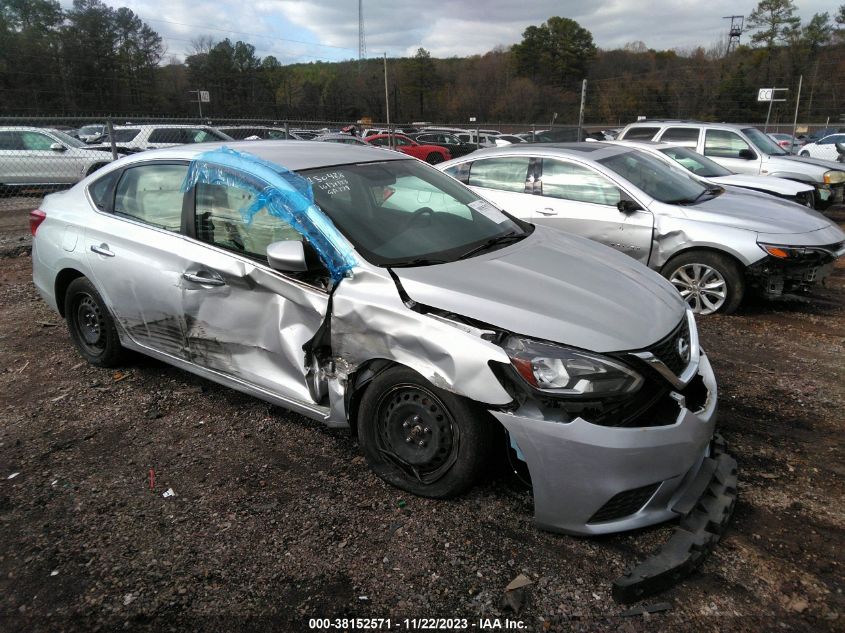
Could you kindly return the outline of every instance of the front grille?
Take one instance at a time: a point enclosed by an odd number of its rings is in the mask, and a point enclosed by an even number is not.
[[[641,509],[652,496],[659,486],[661,482],[657,483],[619,493],[613,497],[606,503],[588,520],[587,524],[604,522],[616,520],[635,513]]]
[[[664,363],[676,376],[680,376],[689,363],[689,360],[684,360],[680,355],[678,351],[678,340],[683,336],[689,350],[690,338],[688,319],[685,317],[675,330],[662,340],[657,343],[647,350]]]

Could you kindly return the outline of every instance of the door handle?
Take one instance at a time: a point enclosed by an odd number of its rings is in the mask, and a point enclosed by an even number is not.
[[[95,253],[107,257],[114,257],[115,253],[108,249],[108,244],[103,243],[99,245],[91,245],[90,250]]]
[[[194,283],[209,286],[222,286],[227,284],[218,274],[207,271],[199,271],[196,273],[186,272],[182,274],[183,278]]]
[[[547,207],[545,208],[537,209],[537,213],[548,216],[555,215],[559,212],[552,208]]]

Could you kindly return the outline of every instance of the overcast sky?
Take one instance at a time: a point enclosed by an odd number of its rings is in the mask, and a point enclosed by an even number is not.
[[[748,15],[757,3],[753,0],[652,0],[648,3],[625,0],[364,0],[366,47],[369,56],[398,56],[412,54],[422,45],[436,57],[461,56],[484,53],[499,45],[506,46],[520,41],[523,30],[530,25],[538,25],[553,15],[573,18],[592,33],[596,46],[610,50],[638,40],[654,49],[708,47],[726,35],[730,21],[720,18],[737,13]],[[358,1],[350,0],[105,0],[107,5],[129,7],[163,36],[170,54],[181,58],[191,48],[190,40],[201,35],[247,41],[256,47],[258,56],[274,55],[283,63],[358,58]],[[797,0],[802,23],[819,11],[835,12],[839,0]],[[72,0],[62,0],[62,5],[68,7]]]

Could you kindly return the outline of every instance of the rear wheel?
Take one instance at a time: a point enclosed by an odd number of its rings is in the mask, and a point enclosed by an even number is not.
[[[801,151],[799,155],[803,157],[809,157],[810,155],[808,151]]]
[[[718,312],[728,314],[734,312],[742,301],[745,289],[744,279],[740,268],[734,260],[725,255],[708,251],[690,251],[676,256],[664,266],[662,273],[676,288],[695,313],[705,315]]]
[[[472,402],[436,388],[417,373],[405,367],[394,367],[378,375],[368,387],[362,399],[359,412],[358,433],[360,445],[369,465],[375,473],[390,484],[417,495],[435,498],[448,498],[462,493],[474,484],[483,471],[491,451],[495,428],[486,411]]]
[[[65,295],[65,316],[71,337],[80,353],[88,362],[96,366],[111,367],[117,366],[123,358],[124,350],[120,343],[115,323],[98,292],[87,278],[80,277],[70,282]]]
[[[437,164],[443,162],[444,159],[442,155],[436,152],[432,152],[426,157],[426,161],[430,164]]]

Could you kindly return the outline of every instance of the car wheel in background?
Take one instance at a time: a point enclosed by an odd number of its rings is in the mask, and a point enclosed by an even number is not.
[[[123,358],[125,351],[121,346],[115,323],[98,292],[87,278],[79,277],[70,283],[65,294],[65,316],[71,337],[81,355],[92,365],[107,367],[117,366]]]
[[[705,315],[715,313],[729,314],[735,311],[742,301],[745,289],[744,277],[737,263],[729,256],[709,251],[697,250],[682,253],[670,260],[662,269],[662,273],[677,289],[696,314]]]
[[[433,165],[443,162],[444,159],[442,155],[436,152],[431,152],[426,158],[426,162]]]
[[[417,495],[434,498],[448,498],[462,493],[473,485],[484,470],[491,452],[495,427],[488,413],[473,402],[436,388],[414,371],[405,367],[393,367],[378,375],[370,384],[361,401],[358,419],[358,435],[361,448],[371,469],[380,477],[392,485]]]
[[[802,151],[798,154],[802,157],[809,157],[810,155],[808,151]]]

